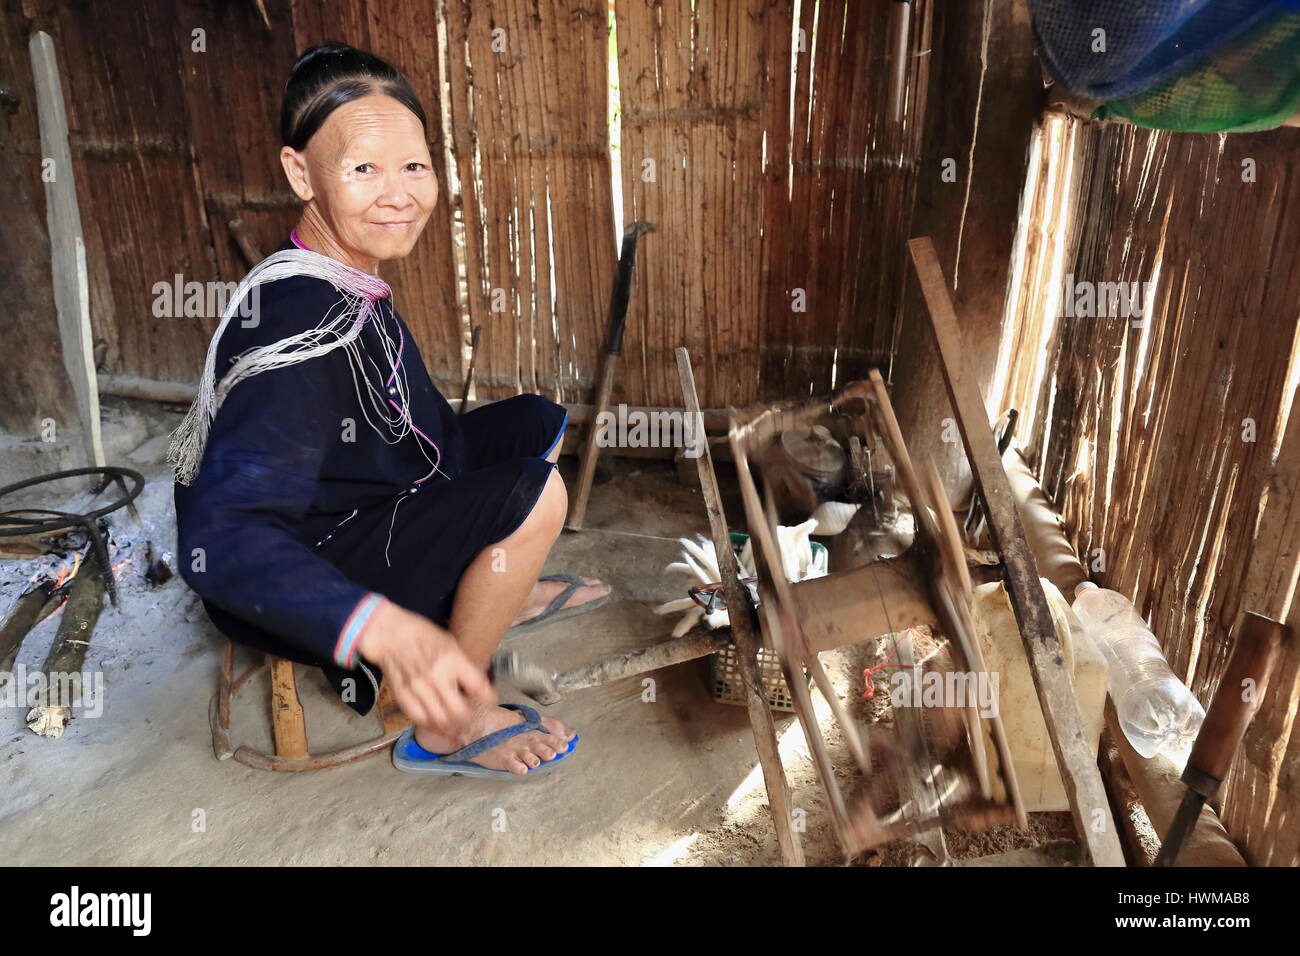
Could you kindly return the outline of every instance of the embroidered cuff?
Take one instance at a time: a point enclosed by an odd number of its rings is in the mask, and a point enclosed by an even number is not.
[[[334,660],[340,667],[350,670],[355,668],[357,655],[356,648],[360,638],[373,612],[383,598],[380,594],[370,593],[358,603],[348,618],[339,634],[334,653]]]

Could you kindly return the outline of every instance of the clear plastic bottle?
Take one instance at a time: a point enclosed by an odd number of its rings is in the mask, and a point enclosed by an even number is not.
[[[1100,588],[1091,582],[1083,582],[1076,589],[1073,609],[1087,633],[1103,651],[1110,667],[1109,689],[1121,727],[1129,743],[1146,759],[1162,753],[1181,767],[1185,762],[1205,715],[1202,706],[1169,667],[1155,636],[1125,596],[1115,591]]]

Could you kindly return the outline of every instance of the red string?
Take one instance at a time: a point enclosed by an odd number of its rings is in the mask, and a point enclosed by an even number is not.
[[[865,689],[863,697],[869,699],[874,698],[875,692],[874,671],[888,667],[897,668],[920,668],[924,664],[901,665],[888,663],[898,649],[901,638],[895,640],[893,648],[881,663],[866,668],[863,672],[865,683]],[[907,628],[903,633],[910,638],[916,632],[916,628]],[[936,650],[948,657],[948,650],[940,644]]]
[[[888,663],[898,650],[901,638],[895,640],[892,650],[879,664],[868,667],[863,671],[865,682],[865,689],[863,697],[869,699],[874,698],[875,692],[874,671],[888,667],[901,668],[922,666],[918,664],[907,665],[897,664],[892,665]],[[910,637],[913,629],[910,628],[904,633]]]

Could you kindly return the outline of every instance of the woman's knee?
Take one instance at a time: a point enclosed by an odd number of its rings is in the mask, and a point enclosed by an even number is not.
[[[532,530],[539,534],[548,534],[553,537],[558,537],[567,514],[568,501],[566,488],[557,468],[551,468],[544,486],[525,523]]]

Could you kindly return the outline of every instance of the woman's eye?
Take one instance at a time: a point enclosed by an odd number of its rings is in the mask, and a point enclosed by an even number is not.
[[[407,164],[407,171],[422,171],[426,168],[424,164],[419,162],[412,162]]]
[[[361,164],[355,167],[354,172],[364,174],[373,170],[373,164],[365,163],[367,164]]]

